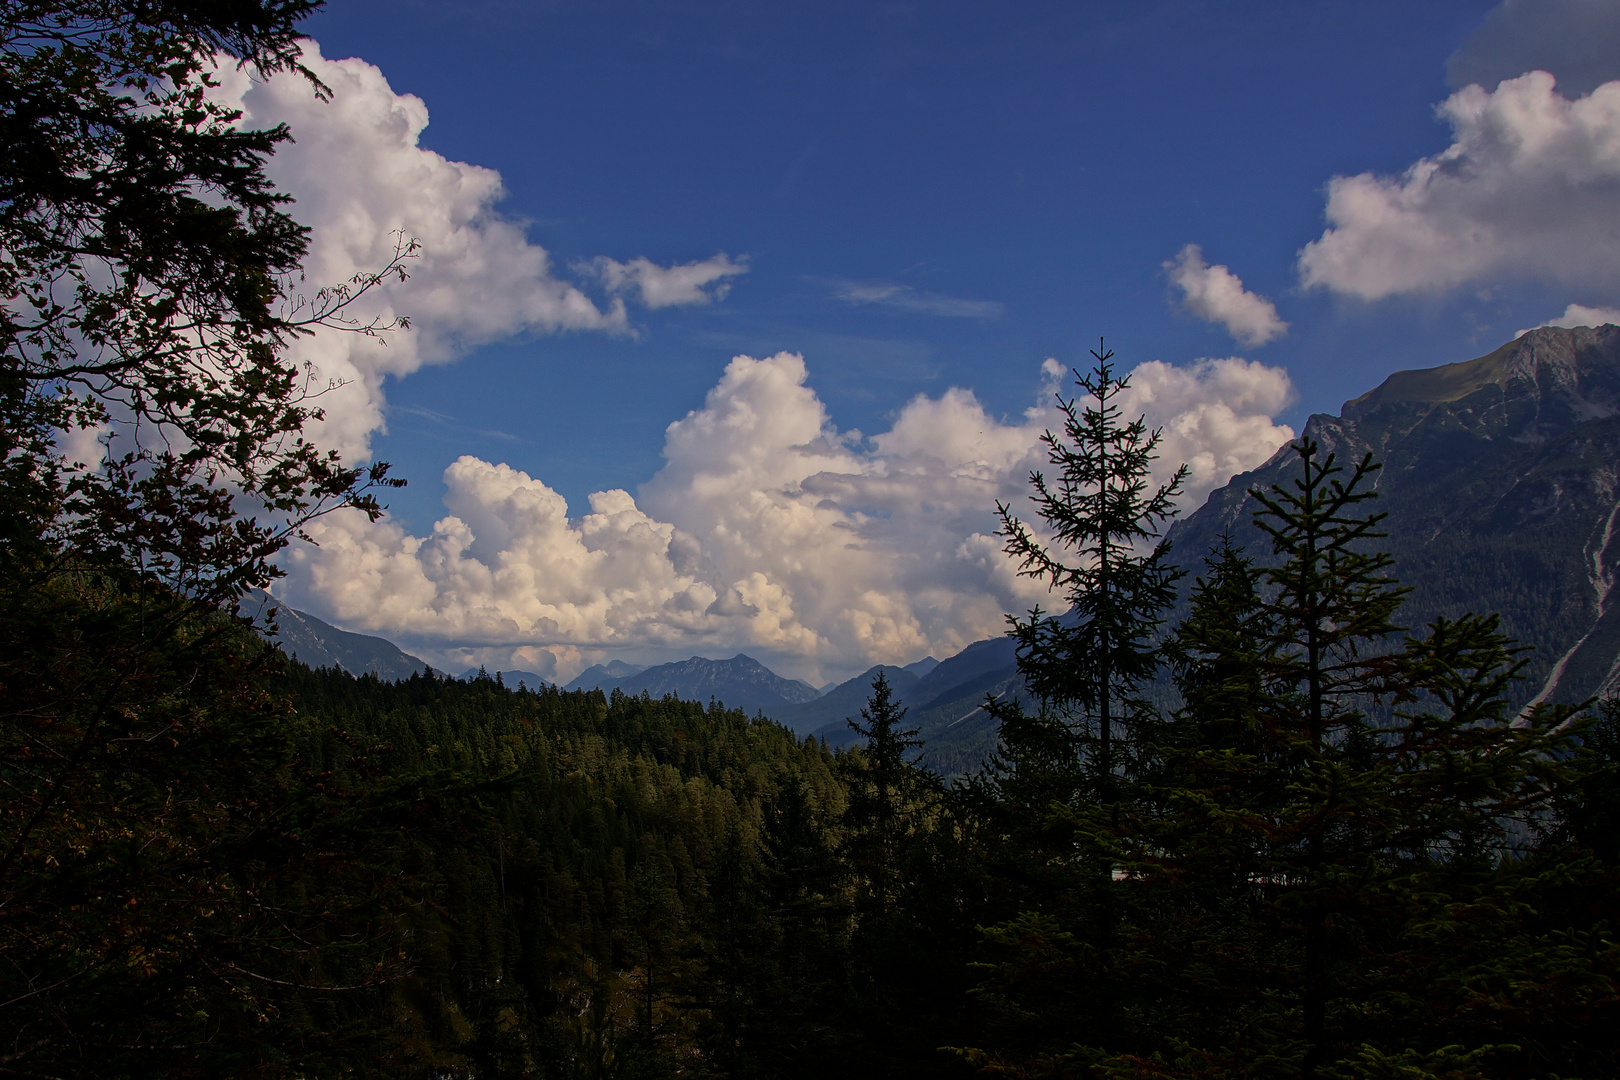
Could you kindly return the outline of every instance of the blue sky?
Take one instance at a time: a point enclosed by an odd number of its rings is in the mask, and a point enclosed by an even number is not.
[[[1596,254],[1576,271],[1547,265],[1548,236],[1503,240],[1489,257],[1448,248],[1391,254],[1402,228],[1365,220],[1326,270],[1306,271],[1300,251],[1325,233],[1330,180],[1366,174],[1396,187],[1403,170],[1462,138],[1437,108],[1468,78],[1488,83],[1545,65],[1583,94],[1604,79],[1615,4],[1595,0],[1378,2],[823,3],[811,5],[337,0],[305,26],[328,60],[356,57],[377,68],[394,94],[420,97],[431,117],[419,144],[448,160],[498,171],[505,197],[485,207],[550,255],[550,273],[608,312],[612,298],[597,258],[667,267],[726,255],[747,270],[713,281],[697,302],[659,308],[631,300],[618,326],[540,320],[475,334],[383,379],[375,393],[388,429],[368,433],[369,450],[412,481],[391,500],[402,535],[424,537],[446,510],[445,468],[464,455],[520,471],[562,496],[577,519],[592,492],[621,488],[644,501],[666,459],[666,426],[704,408],[733,355],[802,354],[807,384],[837,432],[889,432],[912,401],[964,389],[997,425],[1018,426],[1047,390],[1042,361],[1078,364],[1102,335],[1126,367],[1238,356],[1287,373],[1294,395],[1262,411],[1296,430],[1307,413],[1336,409],[1395,370],[1472,358],[1576,305],[1615,306],[1617,278]],[[1197,316],[1165,266],[1190,243],[1276,309],[1269,342]],[[906,645],[811,645],[695,630],[694,647],[756,646],[791,666],[838,668],[972,636],[983,621],[958,619],[951,633],[918,631]],[[499,664],[509,648],[548,648],[563,668],[611,653],[649,658],[690,651],[686,637],[582,637],[565,646],[516,631],[471,642]],[[409,618],[377,615],[314,581],[308,560],[295,569],[293,595],[348,625],[413,639]],[[1423,194],[1422,223],[1463,230],[1493,207],[1479,184],[1454,196]],[[422,626],[413,638],[424,651],[457,647],[457,630]],[[452,302],[475,311],[483,294],[468,288]],[[890,514],[864,496],[867,519]]]
[[[1446,95],[1445,62],[1491,5],[1482,3],[642,4],[406,3],[340,0],[307,26],[329,57],[358,56],[379,65],[395,89],[422,97],[433,116],[422,142],[449,157],[498,169],[510,193],[503,206],[561,261],[605,254],[680,263],[722,251],[750,256],[751,271],[721,304],[694,311],[639,314],[640,340],[552,337],[487,348],[453,366],[414,374],[390,390],[390,403],[455,416],[469,429],[502,430],[524,441],[510,444],[396,413],[377,452],[420,483],[400,508],[427,521],[439,513],[435,478],[457,453],[486,452],[536,471],[576,503],[598,487],[637,485],[656,469],[664,426],[697,405],[730,355],[804,351],[815,383],[841,425],[874,431],[913,394],[966,384],[1002,413],[1029,405],[1046,355],[1076,362],[1104,334],[1125,363],[1239,352],[1221,329],[1177,313],[1160,264],[1190,241],[1281,305],[1295,332],[1253,355],[1287,367],[1301,391],[1298,413],[1332,409],[1395,370],[1474,356],[1551,311],[1466,298],[1375,308],[1298,294],[1295,252],[1322,231],[1323,185],[1336,173],[1397,170],[1448,141],[1431,110]],[[834,300],[833,281],[883,282],[1003,306],[997,318],[952,317]]]

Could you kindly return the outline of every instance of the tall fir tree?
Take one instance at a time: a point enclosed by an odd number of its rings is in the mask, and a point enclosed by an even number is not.
[[[890,914],[896,902],[908,840],[920,811],[919,798],[927,784],[927,775],[907,754],[921,746],[917,729],[901,727],[907,710],[895,700],[885,672],[879,670],[871,685],[871,695],[861,711],[863,723],[848,719],[848,726],[863,740],[859,755],[849,759],[846,772],[851,794],[845,814],[846,840],[861,892],[860,909],[871,918]]]
[[[972,786],[972,797],[1002,837],[1004,871],[1017,889],[1017,912],[989,933],[1000,959],[982,993],[1022,1056],[1030,1060],[1076,1040],[1111,1045],[1118,1039],[1117,870],[1133,815],[1134,789],[1157,717],[1141,692],[1159,670],[1163,614],[1173,605],[1178,574],[1163,534],[1186,472],[1182,466],[1162,485],[1151,481],[1161,437],[1141,416],[1125,421],[1120,400],[1130,381],[1115,374],[1112,351],[1098,347],[1091,372],[1075,377],[1085,397],[1057,400],[1064,428],[1042,436],[1054,474],[1031,473],[1031,496],[1050,544],[1006,504],[998,504],[1005,547],[1023,575],[1043,581],[1068,607],[1055,618],[1038,608],[1011,622],[1024,690],[1034,709],[1021,697],[986,702],[1000,726],[999,752]],[[969,1050],[971,1060],[992,1060]]]
[[[1129,387],[1129,376],[1115,376],[1112,350],[1093,349],[1094,368],[1075,379],[1085,398],[1057,399],[1064,426],[1061,435],[1048,431],[1041,436],[1054,476],[1036,470],[1030,477],[1031,500],[1051,539],[1049,545],[1006,504],[997,503],[1005,549],[1023,575],[1042,581],[1067,604],[1067,614],[1053,619],[1037,608],[1025,618],[1012,620],[1020,675],[1052,731],[1029,737],[1030,750],[1043,757],[1057,751],[1076,765],[1076,791],[1106,803],[1115,798],[1121,778],[1130,772],[1136,723],[1146,712],[1137,692],[1159,669],[1157,638],[1165,611],[1173,604],[1179,571],[1169,560],[1170,547],[1162,534],[1187,471],[1183,466],[1165,484],[1154,486],[1151,479],[1162,432],[1149,429],[1143,416],[1125,423],[1119,399]],[[1010,753],[1018,755],[1021,730],[1015,725]]]

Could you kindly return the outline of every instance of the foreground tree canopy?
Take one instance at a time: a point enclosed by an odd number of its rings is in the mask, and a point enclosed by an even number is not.
[[[296,722],[263,682],[271,655],[229,615],[238,596],[272,576],[270,557],[313,515],[340,504],[378,512],[370,488],[389,483],[385,468],[353,470],[303,437],[318,415],[318,388],[297,361],[297,338],[317,325],[381,332],[345,321],[348,304],[380,277],[339,284],[301,307],[290,293],[306,241],[263,169],[285,130],[243,131],[207,95],[215,63],[242,63],[260,75],[297,68],[296,23],[314,4],[268,0],[0,4],[0,628],[0,990],[0,1073],[61,1076],[272,1069],[295,1058],[325,1060],[351,1033],[345,1023],[285,1004],[342,985],[368,986],[398,968],[393,906],[379,905],[401,879],[369,857],[360,836],[380,819],[354,812],[358,797],[324,783],[296,753]]]
[[[274,576],[273,556],[314,515],[344,504],[375,514],[387,470],[350,468],[305,437],[324,392],[296,351],[313,328],[382,333],[347,317],[354,296],[403,271],[411,255],[298,303],[293,287],[306,239],[263,167],[287,131],[239,131],[206,93],[217,63],[296,73],[303,1],[0,3],[0,941],[0,1076],[963,1077],[1536,1077],[1613,1075],[1620,1068],[1616,842],[1620,811],[1620,705],[1507,711],[1520,653],[1487,614],[1403,629],[1371,491],[1377,467],[1297,443],[1293,481],[1258,495],[1269,551],[1212,550],[1188,593],[1163,535],[1177,487],[1149,483],[1158,434],[1118,413],[1119,379],[1101,348],[1047,444],[1052,472],[1032,476],[1036,523],[1001,508],[1009,556],[1052,587],[1065,610],[1013,619],[1024,694],[985,705],[1001,722],[1000,752],[985,770],[951,785],[917,767],[914,734],[881,676],[854,727],[864,744],[842,753],[722,706],[419,677],[395,685],[289,665],[233,614],[238,597]]]

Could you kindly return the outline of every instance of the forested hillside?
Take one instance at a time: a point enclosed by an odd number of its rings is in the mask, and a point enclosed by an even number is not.
[[[857,811],[864,756],[835,756],[823,745],[740,711],[642,694],[514,690],[487,678],[462,682],[419,675],[396,683],[295,666],[277,680],[276,692],[318,723],[305,727],[302,755],[331,785],[363,789],[374,774],[422,778],[422,829],[401,829],[389,861],[428,900],[410,915],[410,974],[390,983],[370,1019],[380,1044],[355,1070],[368,1075],[584,1076],[721,1075],[738,1076],[933,1075],[968,1071],[943,1051],[968,985],[969,904],[950,841],[939,829],[941,791],[911,793],[905,811],[927,819],[906,828],[919,850],[886,855],[898,865],[887,903],[907,908],[904,926],[889,912],[871,912],[864,890],[871,868]]]

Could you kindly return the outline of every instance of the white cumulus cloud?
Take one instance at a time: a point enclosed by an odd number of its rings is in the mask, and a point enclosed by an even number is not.
[[[1201,506],[1212,490],[1225,484],[1234,474],[1252,469],[1266,459],[1256,455],[1263,446],[1274,450],[1295,436],[1291,428],[1274,423],[1271,418],[1295,402],[1295,390],[1285,370],[1235,357],[1220,359],[1203,359],[1183,368],[1155,360],[1140,365],[1131,374],[1131,386],[1121,402],[1128,413],[1145,414],[1150,422],[1161,426],[1160,471],[1184,462],[1188,467],[1181,504],[1184,513]]]
[[[313,361],[321,380],[345,384],[321,398],[327,417],[317,436],[353,461],[368,456],[370,435],[384,426],[384,380],[451,360],[478,345],[522,334],[568,331],[628,332],[622,298],[600,306],[576,285],[557,276],[549,252],[528,238],[524,223],[500,213],[503,185],[496,171],[445,157],[419,145],[430,114],[421,98],[394,92],[380,69],[359,59],[326,59],[315,42],[304,42],[304,62],[331,90],[330,100],[317,99],[306,80],[285,74],[261,82],[230,65],[219,71],[218,100],[242,111],[246,127],[287,124],[295,141],[282,144],[267,166],[272,180],[295,198],[291,213],[312,230],[304,271],[309,291],[386,265],[401,234],[421,241],[421,257],[411,265],[409,281],[373,291],[352,313],[364,321],[408,316],[412,327],[377,339],[325,329],[300,343],[292,359]],[[649,305],[708,301],[701,285],[742,267],[721,258],[666,270],[640,258],[630,264],[645,282],[642,299]],[[702,301],[682,299],[696,289]]]
[[[1399,176],[1360,175],[1334,178],[1329,185],[1326,213],[1330,228],[1300,252],[1299,266],[1303,282],[1368,300],[1496,279],[1523,277],[1612,291],[1620,282],[1620,84],[1609,81],[1574,101],[1561,96],[1550,73],[1535,71],[1502,82],[1493,91],[1474,84],[1455,92],[1438,110],[1454,129],[1452,144],[1442,153],[1419,160]]]
[[[1029,469],[1044,466],[1038,436],[1058,419],[1049,402],[1063,368],[1048,360],[1046,399],[1011,420],[996,418],[966,389],[913,398],[887,431],[870,438],[837,430],[809,382],[803,357],[733,358],[703,405],[667,428],[663,468],[633,497],[623,490],[593,494],[589,512],[576,518],[547,484],[510,467],[463,456],[445,472],[447,514],[425,538],[410,535],[389,519],[370,525],[358,514],[337,513],[311,527],[319,546],[291,551],[285,598],[352,628],[381,632],[441,656],[461,645],[495,650],[477,658],[565,677],[606,654],[633,652],[645,657],[746,649],[809,678],[848,673],[874,662],[907,662],[929,653],[945,655],[1003,628],[1003,612],[1021,610],[1044,595],[1038,585],[1015,577],[994,535],[993,503],[1024,498]],[[1194,466],[1185,505],[1193,505],[1234,472],[1262,463],[1292,432],[1270,420],[1293,396],[1284,372],[1234,357],[1179,368],[1155,362],[1138,367],[1123,407],[1144,412],[1165,431],[1163,477],[1184,459]]]
[[[683,305],[701,305],[726,297],[732,284],[727,278],[747,272],[747,259],[732,260],[722,252],[706,260],[663,268],[645,257],[638,257],[623,263],[602,256],[589,265],[603,280],[609,291],[615,294],[635,293],[646,307],[655,308]]]
[[[1252,347],[1262,345],[1285,334],[1289,324],[1280,319],[1272,302],[1244,288],[1242,281],[1224,265],[1207,265],[1197,244],[1187,244],[1173,260],[1166,261],[1163,265],[1171,280],[1181,290],[1183,306],[1195,316],[1221,325],[1241,344]]]

